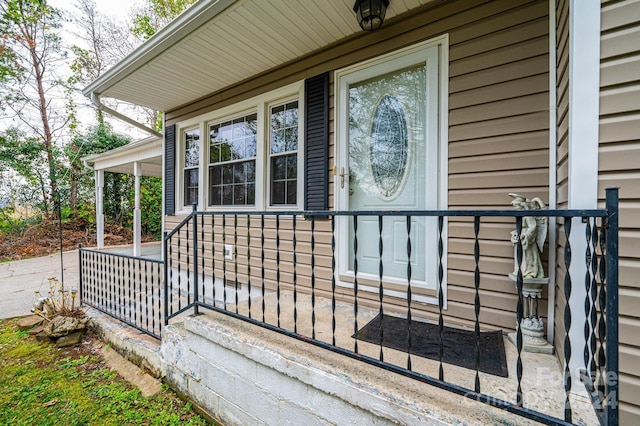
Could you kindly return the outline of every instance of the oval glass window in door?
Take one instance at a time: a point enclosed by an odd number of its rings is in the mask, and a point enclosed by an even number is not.
[[[407,125],[403,106],[396,97],[386,94],[380,100],[374,112],[371,128],[369,152],[371,172],[373,180],[381,196],[385,198],[393,198],[401,188],[407,168],[409,147]]]

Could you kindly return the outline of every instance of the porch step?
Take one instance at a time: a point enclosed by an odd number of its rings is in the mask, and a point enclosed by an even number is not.
[[[145,370],[155,377],[158,378],[162,376],[160,348],[160,342],[153,338],[93,308],[89,308],[86,312],[86,315],[91,318],[90,325],[103,340],[114,348],[125,358],[129,361]]]

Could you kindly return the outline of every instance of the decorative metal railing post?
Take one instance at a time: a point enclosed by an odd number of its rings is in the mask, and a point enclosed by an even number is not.
[[[78,244],[79,262],[79,288],[78,286],[79,294],[79,302],[81,308],[84,294],[83,291],[83,264],[82,243]]]
[[[198,289],[198,277],[199,273],[198,268],[198,246],[197,213],[197,204],[194,203],[193,206],[192,218],[193,222],[193,259],[194,281],[194,315],[199,315],[199,309],[198,302],[199,304]]]
[[[619,195],[617,187],[608,187],[606,191],[606,208],[607,212],[606,235],[606,363],[605,391],[604,400],[606,416],[606,425],[613,426],[619,423],[618,401],[619,359],[618,346],[619,342],[618,329],[619,302],[618,297],[618,257],[619,253],[618,240],[618,227],[619,223],[618,208]]]
[[[167,233],[165,230],[163,233],[163,259],[165,263],[164,272],[163,271],[164,279],[164,326],[168,325],[169,317],[169,283],[168,274],[169,268],[168,259],[168,246],[169,242],[167,238]]]

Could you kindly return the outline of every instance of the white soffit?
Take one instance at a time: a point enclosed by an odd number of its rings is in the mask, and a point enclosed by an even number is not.
[[[84,90],[85,96],[93,92],[103,97],[114,98],[161,111],[168,111],[322,48],[343,38],[362,32],[357,23],[353,9],[354,0],[204,0],[195,4],[176,20]],[[390,19],[434,0],[391,0],[386,19]]]

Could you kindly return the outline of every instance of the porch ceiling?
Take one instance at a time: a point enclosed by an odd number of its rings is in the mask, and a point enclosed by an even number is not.
[[[83,93],[88,96],[94,93],[102,97],[110,97],[162,111],[169,111],[322,48],[339,40],[361,32],[352,9],[354,0],[336,0],[315,2],[303,0],[201,0],[85,89]],[[390,19],[434,0],[395,0],[390,3],[386,19]]]
[[[99,154],[88,156],[81,159],[86,164],[92,164],[93,169],[119,173],[134,174],[134,163],[138,162],[141,166],[141,171],[143,176],[149,176],[162,177],[162,138],[152,137],[133,142],[112,150]]]

